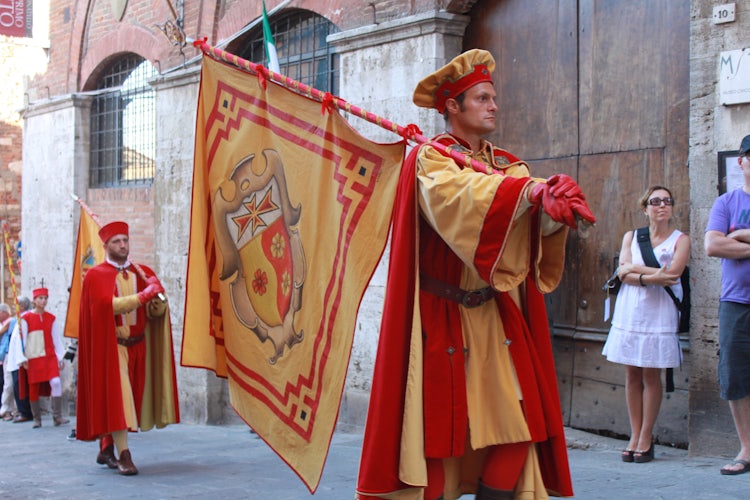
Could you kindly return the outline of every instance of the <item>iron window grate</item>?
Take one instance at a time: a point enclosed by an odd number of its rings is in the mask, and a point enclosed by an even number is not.
[[[121,187],[131,185],[151,185],[155,172],[155,94],[148,81],[156,75],[155,67],[147,60],[135,54],[131,54],[114,62],[100,78],[96,89],[100,91],[93,100],[90,118],[90,187]]]

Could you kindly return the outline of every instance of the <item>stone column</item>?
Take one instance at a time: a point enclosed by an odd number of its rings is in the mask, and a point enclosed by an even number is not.
[[[200,65],[162,74],[152,84],[156,93],[156,165],[154,182],[155,264],[169,297],[173,340],[176,361],[181,418],[184,422],[217,424],[228,423],[240,423],[239,418],[231,407],[226,380],[218,378],[209,370],[180,367],[185,300],[185,285],[190,229],[190,218],[196,112],[200,78]]]
[[[23,124],[22,241],[22,270],[18,293],[30,297],[32,290],[44,284],[50,291],[47,311],[55,315],[62,329],[66,320],[69,287],[71,282],[78,220],[80,211],[71,194],[84,195],[88,179],[89,123],[90,97],[71,94],[27,106],[23,112]],[[76,400],[72,366],[66,362],[61,374],[63,394],[68,401]]]

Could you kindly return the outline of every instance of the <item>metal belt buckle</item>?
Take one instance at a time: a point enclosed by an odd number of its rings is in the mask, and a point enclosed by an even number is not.
[[[464,294],[461,304],[468,308],[472,308],[477,307],[481,305],[487,300],[484,299],[483,290],[473,290]]]

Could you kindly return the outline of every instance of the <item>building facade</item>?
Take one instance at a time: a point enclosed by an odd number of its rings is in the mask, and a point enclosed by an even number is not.
[[[726,404],[718,400],[716,361],[719,264],[702,253],[703,229],[719,183],[717,152],[732,151],[750,130],[745,103],[722,104],[718,86],[723,51],[742,48],[742,34],[750,28],[750,9],[733,3],[733,20],[714,16],[713,4],[705,0],[582,2],[552,0],[450,1],[268,0],[266,4],[279,51],[282,72],[400,124],[417,123],[427,137],[443,130],[439,114],[410,104],[416,82],[465,49],[479,46],[493,51],[498,62],[496,74],[501,120],[492,140],[528,160],[537,176],[564,172],[578,179],[600,221],[595,228],[570,234],[567,270],[560,290],[549,297],[565,422],[575,427],[623,435],[628,429],[624,409],[624,372],[599,355],[606,335],[601,284],[610,272],[623,233],[641,222],[634,199],[651,183],[665,183],[676,191],[678,226],[692,236],[693,322],[690,335],[682,339],[686,363],[677,372],[677,391],[666,398],[656,433],[662,443],[688,444],[694,454],[733,454],[737,443]],[[261,2],[221,1],[213,2],[58,0],[50,4],[50,42],[48,70],[27,83],[23,113],[22,202],[24,253],[23,290],[28,292],[41,280],[53,291],[49,308],[60,317],[65,315],[79,211],[70,194],[84,198],[103,222],[121,218],[130,222],[133,259],[154,266],[171,298],[175,344],[179,356],[187,259],[195,113],[199,82],[199,51],[168,35],[178,26],[192,39],[206,37],[210,44],[262,63]],[[359,427],[363,424],[376,348],[387,262],[387,254],[361,304],[339,424]],[[177,369],[183,421],[221,423],[235,421],[225,381],[204,370]],[[398,139],[389,132],[351,116],[350,123],[368,138],[387,143]]]
[[[48,62],[49,40],[49,2],[40,0],[29,6],[26,2],[11,2],[0,9],[0,76],[3,82],[0,97],[0,194],[2,201],[0,220],[3,225],[3,236],[7,238],[8,248],[3,247],[0,269],[0,302],[12,303],[14,283],[19,284],[22,254],[21,241],[21,205],[23,126],[21,113],[28,101],[28,82],[34,77],[46,72]]]

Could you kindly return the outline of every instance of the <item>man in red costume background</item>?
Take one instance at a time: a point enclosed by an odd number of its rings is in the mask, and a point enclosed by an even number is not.
[[[395,204],[388,281],[358,483],[359,497],[437,499],[452,500],[474,492],[477,499],[538,498],[573,495],[543,293],[551,292],[559,283],[564,267],[564,250],[568,227],[577,227],[577,219],[596,222],[578,185],[569,176],[557,175],[545,180],[531,178],[527,164],[482,138],[495,129],[497,109],[492,74],[495,64],[490,52],[474,49],[460,55],[418,84],[413,99],[416,105],[436,109],[446,117],[447,131],[432,140],[460,153],[467,160],[460,164],[428,144],[414,149],[404,164]],[[482,165],[469,167],[469,159]]]
[[[127,431],[147,430],[179,422],[179,412],[170,319],[163,287],[151,269],[129,262],[129,228],[125,222],[113,222],[102,227],[98,234],[105,245],[106,261],[88,270],[83,282],[79,320],[79,360],[76,437],[80,440],[100,439],[100,449],[96,462],[115,468],[123,475],[138,474],[128,447]],[[119,453],[119,459],[115,458],[114,447]]]

